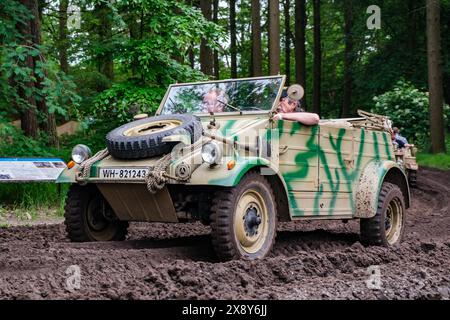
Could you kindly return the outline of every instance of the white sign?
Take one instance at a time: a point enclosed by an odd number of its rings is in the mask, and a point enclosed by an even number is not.
[[[58,158],[0,158],[0,183],[5,182],[12,182],[55,181],[63,170],[67,167],[64,161]]]

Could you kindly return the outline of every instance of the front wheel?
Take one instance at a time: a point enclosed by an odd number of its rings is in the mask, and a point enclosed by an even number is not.
[[[275,199],[273,192],[267,180],[262,176],[255,172],[251,172],[243,177],[238,186],[217,192],[214,198],[211,217],[212,239],[213,246],[219,258],[223,260],[229,260],[242,258],[255,259],[259,259],[265,257],[270,251],[275,241],[277,218]]]
[[[64,215],[67,235],[70,240],[76,242],[101,241],[117,241],[124,240],[127,233],[128,222],[117,220],[112,209],[96,186],[91,184],[84,186],[73,184],[70,188],[67,195]]]
[[[370,218],[361,219],[360,226],[361,239],[364,244],[371,245],[380,245],[388,247],[398,244],[401,240],[403,236],[405,223],[405,204],[403,195],[399,187],[391,183],[384,182],[381,189],[378,202],[377,211],[374,217]]]

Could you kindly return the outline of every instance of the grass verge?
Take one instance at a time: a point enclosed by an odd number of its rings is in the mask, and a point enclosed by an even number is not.
[[[429,167],[436,168],[444,170],[450,170],[450,154],[438,153],[440,154],[434,154],[418,153],[416,159],[420,166],[424,166]]]
[[[17,183],[15,184],[0,184],[0,216],[6,212],[14,212],[14,215],[20,220],[34,220],[39,217],[47,215],[55,216],[59,217],[63,216],[63,210],[65,201],[65,197],[68,189],[68,184],[42,183]]]

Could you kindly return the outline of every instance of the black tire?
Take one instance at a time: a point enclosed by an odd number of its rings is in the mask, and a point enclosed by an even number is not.
[[[128,227],[128,222],[124,221],[118,221],[115,216],[111,208],[95,185],[90,184],[83,186],[74,184],[70,186],[66,200],[65,211],[64,215],[67,235],[70,240],[74,242],[107,241],[121,241],[125,239]],[[103,208],[106,213],[108,218],[103,214]]]
[[[416,188],[417,186],[417,170],[408,170],[408,178],[409,186],[412,188]]]
[[[222,260],[230,260],[242,258],[252,259],[260,259],[266,256],[270,251],[275,241],[276,234],[277,220],[276,204],[275,197],[268,181],[262,176],[256,172],[251,172],[244,176],[238,186],[233,188],[229,188],[216,192],[213,202],[211,218],[212,240],[213,247],[218,257]],[[250,201],[248,210],[241,210],[247,212],[242,217],[242,225],[239,224],[241,220],[237,208],[238,202],[247,200],[243,197],[253,197],[261,199],[261,203],[264,203],[265,213],[263,213],[264,209],[258,210],[263,206],[253,205]],[[239,225],[242,231],[248,232],[244,240],[255,241],[254,252],[250,252],[246,246],[239,239]],[[260,217],[267,217],[264,219],[260,219],[260,223],[255,224],[252,220],[256,213]]]
[[[163,142],[162,139],[177,132],[189,132],[192,144],[202,136],[202,125],[200,119],[195,116],[187,114],[181,115],[175,114],[173,115],[164,115],[147,118],[128,123],[117,128],[108,133],[106,137],[108,151],[113,157],[123,159],[134,159],[147,158],[169,153],[176,143],[172,142]],[[153,124],[156,130],[147,134],[131,135],[133,136],[123,134],[132,129],[146,124]],[[173,128],[158,130],[157,126],[161,126],[161,121],[172,121],[180,122]],[[147,128],[140,131],[149,130]]]
[[[403,195],[399,187],[391,183],[384,182],[379,195],[377,211],[374,217],[361,219],[360,224],[360,228],[361,242],[367,245],[373,245],[390,247],[399,243],[403,237],[405,226],[405,204]]]

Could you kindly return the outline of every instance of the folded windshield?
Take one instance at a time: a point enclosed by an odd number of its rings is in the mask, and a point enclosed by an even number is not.
[[[172,85],[170,88],[161,110],[161,114],[206,113],[214,113],[244,111],[267,111],[271,110],[282,84],[282,76],[278,77],[221,81],[217,81],[205,83],[189,84],[180,84]]]

